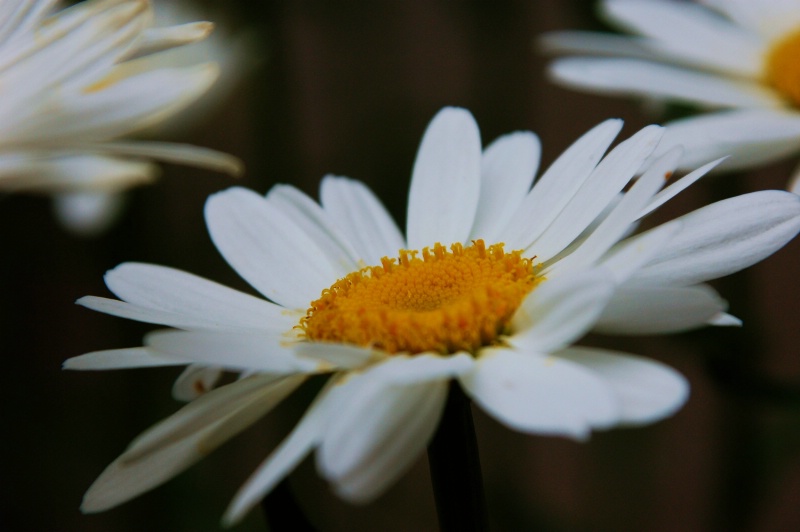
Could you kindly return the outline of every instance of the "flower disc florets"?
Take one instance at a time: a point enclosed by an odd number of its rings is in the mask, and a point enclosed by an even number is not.
[[[520,250],[505,254],[502,242],[486,248],[483,240],[477,240],[465,247],[458,243],[451,245],[449,250],[438,243],[421,251],[401,250],[398,259],[382,258],[382,266],[371,266],[352,273],[336,282],[311,304],[300,326],[309,340],[345,343],[380,349],[390,353],[404,352],[413,353],[429,352],[453,353],[461,351],[476,352],[480,347],[497,343],[498,337],[504,333],[511,318],[525,297],[541,279],[535,275],[533,259],[523,258]]]
[[[789,34],[777,42],[769,51],[766,62],[766,74],[768,82],[796,105],[800,106],[800,63],[798,59],[800,55],[800,30]]]

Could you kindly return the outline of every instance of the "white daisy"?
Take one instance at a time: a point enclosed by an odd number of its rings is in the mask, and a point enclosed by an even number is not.
[[[605,0],[600,3],[600,12],[610,23],[634,34],[629,36],[584,32],[556,32],[545,36],[542,41],[548,50],[610,57],[579,56],[556,60],[548,67],[552,79],[566,86],[614,95],[635,95],[651,99],[676,101],[702,107],[703,114],[669,122],[660,153],[682,143],[688,150],[680,166],[689,168],[724,155],[732,155],[720,166],[729,170],[750,168],[800,152],[800,0],[704,0],[705,6],[676,0]]]
[[[0,103],[0,186],[3,190],[59,193],[59,209],[67,223],[88,228],[110,216],[119,200],[114,195],[127,187],[152,180],[159,170],[149,159],[196,165],[233,174],[240,173],[240,161],[230,156],[199,147],[171,143],[115,140],[169,117],[203,94],[218,76],[215,64],[198,64],[182,68],[159,68],[156,59],[160,51],[202,40],[211,32],[213,25],[205,21],[163,28],[152,28],[152,8],[146,0],[90,0],[54,13],[55,0],[7,0],[0,9],[0,80],[2,84]]]
[[[627,239],[638,221],[713,167],[710,163],[660,191],[681,153],[673,149],[622,193],[657,145],[663,129],[649,126],[604,154],[622,126],[619,120],[607,120],[580,138],[531,187],[539,161],[539,142],[531,132],[519,132],[501,137],[482,151],[478,128],[468,111],[447,107],[434,118],[423,137],[413,169],[405,239],[376,197],[360,182],[328,175],[321,184],[320,205],[291,186],[275,186],[265,197],[236,187],[210,197],[205,213],[212,240],[230,265],[269,301],[241,293],[181,271],[155,265],[126,263],[106,273],[106,284],[120,300],[84,296],[79,304],[114,315],[179,328],[148,334],[143,347],[89,353],[66,361],[68,369],[109,369],[140,366],[189,365],[179,387],[184,398],[209,387],[220,367],[248,375],[236,382],[209,391],[140,436],[95,482],[84,498],[83,511],[94,512],[113,507],[171,478],[277,405],[311,374],[330,373],[330,381],[286,440],[261,464],[232,502],[224,520],[234,523],[314,449],[319,470],[342,498],[359,503],[374,499],[396,480],[423,451],[436,428],[451,379],[455,379],[478,405],[514,430],[584,439],[595,429],[651,423],[675,412],[687,400],[688,384],[678,373],[659,363],[631,355],[571,345],[589,329],[635,333],[670,332],[712,323],[731,324],[724,301],[702,281],[742,269],[774,252],[800,230],[800,198],[785,191],[764,191],[719,202]]]

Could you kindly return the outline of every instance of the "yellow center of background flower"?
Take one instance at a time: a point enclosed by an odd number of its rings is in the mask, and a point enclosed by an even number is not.
[[[800,31],[796,31],[779,40],[768,53],[766,64],[766,74],[768,82],[796,105],[800,105]]]
[[[476,240],[468,247],[453,243],[449,250],[438,243],[420,251],[400,250],[398,259],[383,258],[381,266],[366,267],[339,280],[323,292],[321,297],[312,303],[300,325],[308,340],[337,342],[381,349],[389,353],[406,352],[410,353],[435,352],[444,354],[465,351],[474,353],[482,346],[493,345],[506,330],[510,319],[525,297],[542,278],[536,276],[532,259],[523,258],[520,250],[505,254],[502,243],[486,247],[482,240]]]

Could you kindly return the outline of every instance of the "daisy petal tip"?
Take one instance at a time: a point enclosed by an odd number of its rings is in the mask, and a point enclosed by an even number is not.
[[[714,316],[708,321],[708,325],[714,326],[733,327],[742,327],[743,323],[741,319],[734,316],[725,312],[721,312]]]

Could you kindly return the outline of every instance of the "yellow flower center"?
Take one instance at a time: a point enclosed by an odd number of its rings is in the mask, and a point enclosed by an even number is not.
[[[475,240],[472,245],[465,247],[457,243],[450,246],[450,250],[438,243],[421,251],[401,250],[398,259],[383,258],[381,266],[366,267],[339,280],[314,301],[299,325],[309,340],[347,343],[359,346],[378,348],[389,353],[406,352],[410,353],[435,352],[446,354],[460,351],[475,352],[482,346],[495,344],[506,330],[510,319],[525,297],[542,278],[536,276],[533,260],[521,257],[521,250],[505,254],[502,242],[486,248],[483,240]]]
[[[789,34],[778,41],[768,53],[766,63],[766,75],[768,83],[770,84],[795,104],[800,106],[800,30]]]

